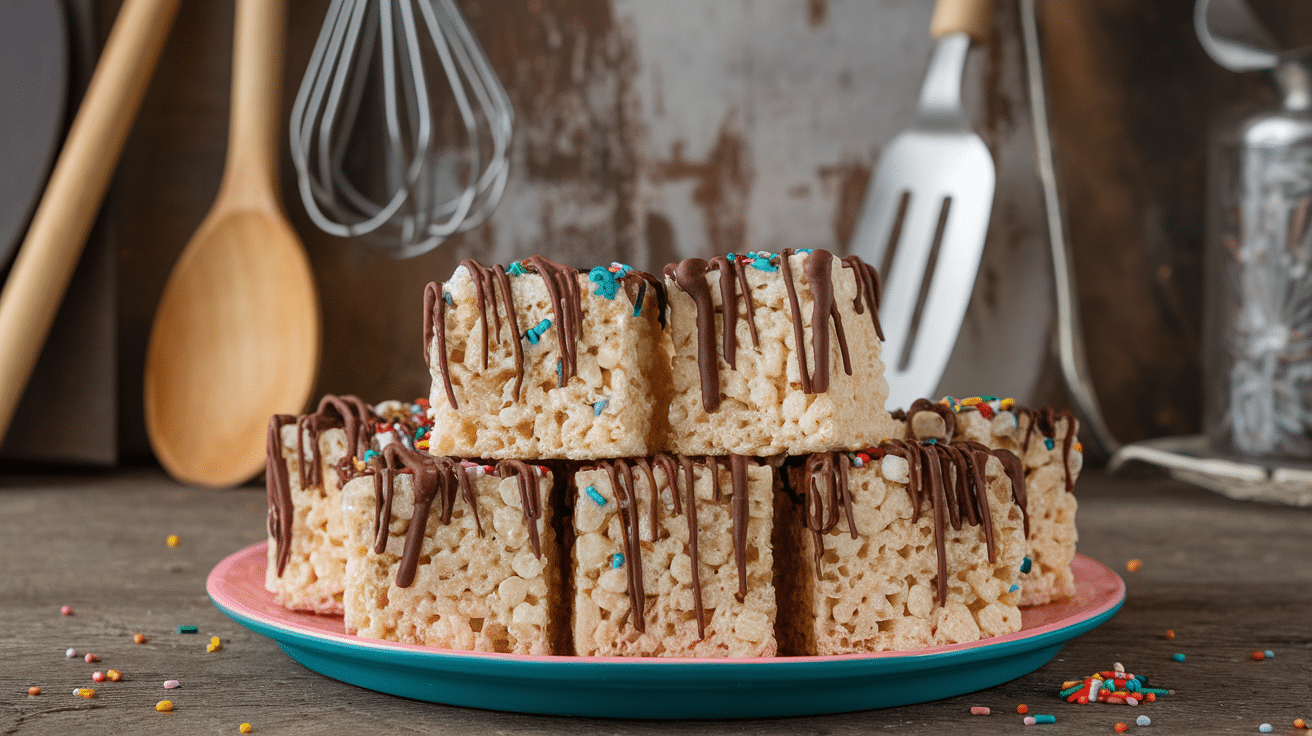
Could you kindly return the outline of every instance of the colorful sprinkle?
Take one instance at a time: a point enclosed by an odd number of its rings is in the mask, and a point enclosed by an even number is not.
[[[511,263],[509,267],[506,270],[507,274],[516,276],[528,273],[520,261],[516,261]]]
[[[535,345],[539,343],[542,334],[551,327],[551,319],[545,318],[535,326],[525,331],[525,335],[531,344]]]
[[[1151,720],[1149,716],[1145,715],[1139,715],[1136,720],[1136,725],[1141,726],[1146,726],[1151,725]]]
[[[1021,563],[1020,571],[1025,574],[1029,573],[1032,567],[1032,560],[1026,556]]]
[[[1025,704],[1021,704],[1016,707],[1016,712],[1023,715],[1028,713],[1028,706]]]
[[[1029,725],[1034,725],[1038,722],[1036,718],[1032,716],[1024,716],[1023,723],[1028,726]]]
[[[41,694],[41,688],[38,686],[30,686],[27,691],[28,696],[37,696]]]
[[[447,306],[454,306],[455,303],[451,293],[449,292],[443,292],[443,299]]]
[[[601,296],[609,300],[613,300],[617,293],[618,289],[618,284],[615,272],[603,267],[594,267],[589,273],[589,280],[597,285],[594,291],[595,295]]]
[[[156,703],[155,709],[160,712],[170,712],[175,708],[171,700],[162,700]]]
[[[73,658],[77,656],[77,653],[75,649],[70,647],[65,650],[65,658]]]
[[[1055,443],[1052,438],[1044,438],[1044,444],[1046,449],[1050,451],[1054,449]]]
[[[69,606],[65,605],[60,608],[60,614],[64,616],[70,616],[74,614],[73,609]]]
[[[772,258],[758,256],[753,260],[751,265],[757,270],[765,272],[774,272],[778,270],[778,267],[772,263]]]
[[[1266,659],[1266,654],[1261,651],[1255,651],[1250,655],[1253,660],[1260,661]]]
[[[171,679],[166,681],[162,684],[165,689],[175,689],[180,687],[180,682],[175,679]]]
[[[1258,727],[1259,732],[1266,733],[1272,732],[1273,726],[1269,723],[1263,723]]]
[[[584,490],[590,498],[600,506],[606,505],[607,499],[600,494],[596,489],[595,486],[590,485]]]
[[[984,706],[971,706],[970,711],[971,715],[990,715],[991,711],[990,707]]]
[[[119,670],[111,669],[106,672],[107,677],[110,681],[117,682],[122,679],[122,674]]]
[[[1165,632],[1165,638],[1168,640],[1173,640],[1176,635],[1173,629],[1167,629]]]
[[[1020,586],[1016,584],[1012,584],[1009,589],[1008,593],[1015,592],[1019,590],[1020,590]]]
[[[1033,717],[1036,723],[1047,724],[1055,723],[1056,721],[1055,715],[1047,714],[1038,714]]]
[[[212,636],[208,645],[207,643],[206,651],[211,653],[220,650],[222,647],[220,637],[216,636]]]
[[[103,682],[106,678],[104,672],[96,671],[92,673],[91,679],[96,682]]]
[[[1273,650],[1265,650],[1264,652],[1264,656],[1269,659],[1270,658],[1274,658],[1275,654]]]
[[[623,553],[614,553],[611,560],[611,568],[614,569],[620,568],[624,563],[624,557]]]
[[[1172,659],[1178,662],[1184,662],[1186,658],[1183,653],[1177,653],[1172,655]]]
[[[253,730],[253,726],[247,722],[243,722],[239,728],[239,732],[243,734],[250,734]]]
[[[72,691],[74,695],[85,699],[91,699],[95,697],[97,691],[93,688],[76,688]]]
[[[1306,728],[1306,723],[1303,718],[1296,718],[1293,722],[1293,726],[1296,728]],[[38,692],[39,694],[39,688],[37,688]]]
[[[1126,562],[1126,568],[1128,572],[1133,573],[1142,569],[1144,562],[1138,558],[1132,558]]]
[[[596,402],[594,402],[592,406],[594,413],[594,417],[598,416],[605,410],[608,405],[608,399],[601,399]]]
[[[180,546],[180,539],[178,535],[175,534],[171,534],[166,537],[166,542],[167,546],[172,548]]]
[[[1122,733],[1126,731],[1129,727],[1123,722],[1117,722],[1114,727],[1115,732]]]
[[[84,657],[84,661],[87,663],[92,663],[100,661],[100,658],[96,655],[91,653],[87,653]]]
[[[198,627],[194,625],[177,625],[176,630],[178,634],[194,634],[198,633]]]

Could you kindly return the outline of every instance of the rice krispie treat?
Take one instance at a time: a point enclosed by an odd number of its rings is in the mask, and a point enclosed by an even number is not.
[[[905,422],[906,437],[922,440],[933,438],[943,441],[973,441],[995,449],[1007,449],[1022,458],[1026,483],[1022,501],[1025,505],[1030,566],[1022,584],[1021,606],[1039,605],[1074,595],[1075,587],[1071,564],[1076,550],[1077,534],[1075,519],[1078,504],[1072,489],[1082,467],[1082,446],[1076,439],[1079,423],[1069,411],[1050,408],[1032,409],[1015,406],[1014,400],[986,396],[961,399],[946,398],[936,403],[921,398],[907,412],[893,415]]]
[[[341,614],[346,558],[344,545],[345,531],[341,517],[340,490],[344,475],[351,470],[350,458],[369,450],[374,423],[382,420],[372,407],[354,396],[324,396],[314,413],[300,416],[278,415],[271,418],[267,434],[266,483],[268,498],[268,557],[265,586],[285,608],[328,614]]]
[[[655,277],[620,264],[595,268],[586,274],[536,255],[503,269],[466,259],[445,284],[429,283],[425,293],[425,349],[431,376],[435,428],[431,448],[435,454],[471,457],[585,459],[646,455],[661,447],[664,431],[664,395],[668,385],[668,358],[664,345],[664,289]]]
[[[784,558],[779,579],[781,652],[826,655],[893,650],[906,651],[1012,633],[1020,629],[1020,570],[1026,549],[1021,511],[1013,499],[1013,477],[1006,468],[1011,453],[974,446],[888,440],[859,454],[819,453],[796,459],[789,468],[790,492],[777,495],[776,554]]]
[[[673,398],[670,405],[671,447],[677,452],[700,455],[740,454],[762,456],[864,448],[888,436],[893,427],[884,406],[888,388],[880,355],[882,335],[878,319],[879,283],[874,269],[855,257],[836,259],[827,250],[786,250],[777,255],[761,253],[686,260],[665,267],[672,351]]]
[[[565,653],[567,628],[561,569],[561,548],[553,524],[557,504],[553,496],[553,475],[549,469],[515,460],[502,461],[495,467],[429,455],[392,444],[367,463],[367,467],[344,487],[343,506],[348,530],[346,575],[345,626],[349,634],[449,649],[541,655]]]
[[[573,626],[575,654],[601,656],[722,657],[774,657],[776,607],[770,538],[773,514],[772,497],[776,474],[772,468],[741,456],[692,460],[684,456],[659,455],[650,459],[603,461],[575,475],[573,588],[574,594]]]

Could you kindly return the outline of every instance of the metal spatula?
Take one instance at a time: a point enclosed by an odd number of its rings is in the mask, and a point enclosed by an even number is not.
[[[849,251],[877,267],[885,287],[879,313],[886,338],[882,352],[889,386],[888,409],[904,408],[917,398],[932,397],[954,346],[974,284],[991,213],[996,177],[991,154],[966,121],[961,102],[962,75],[970,43],[986,39],[992,20],[992,0],[938,0],[931,24],[931,36],[938,39],[921,92],[914,125],[898,134],[884,149],[868,191]]]

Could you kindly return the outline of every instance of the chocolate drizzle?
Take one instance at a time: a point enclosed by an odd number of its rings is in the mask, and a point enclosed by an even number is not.
[[[663,273],[693,300],[696,311],[698,361],[704,410],[708,413],[718,410],[721,401],[718,357],[722,357],[729,369],[736,370],[737,330],[740,297],[745,300],[745,311],[754,347],[759,345],[754,306],[745,269],[758,260],[748,256],[726,257],[718,256],[708,261],[694,258],[667,265]],[[821,249],[812,250],[803,258],[803,277],[811,290],[812,304],[811,362],[807,359],[801,307],[789,257],[795,252],[786,248],[778,257],[778,264],[787,292],[802,390],[807,394],[827,392],[830,380],[829,370],[830,334],[828,326],[832,321],[846,374],[852,375],[851,359],[840,313],[835,303],[831,266],[833,254]],[[858,258],[850,256],[841,260],[842,265],[853,270],[857,285],[853,308],[858,315],[868,311],[877,335],[883,339],[878,317],[879,283],[876,271]],[[721,354],[716,353],[716,308],[706,276],[710,271],[719,271]]]
[[[406,588],[413,583],[433,507],[437,503],[438,522],[444,525],[451,523],[458,495],[470,507],[479,537],[485,535],[478,513],[476,490],[466,464],[457,459],[435,456],[406,448],[398,443],[389,443],[362,474],[373,475],[375,494],[375,523],[374,552],[380,554],[385,551],[397,476],[404,473],[411,476],[414,489],[413,511],[397,571],[396,586]],[[497,477],[517,476],[521,501],[521,510],[535,556],[541,558],[541,545],[538,524],[543,514],[539,492],[540,468],[518,460],[503,460],[495,470]]]
[[[523,337],[507,270],[499,265],[487,267],[472,259],[463,259],[461,265],[469,271],[475,294],[475,306],[481,315],[480,332],[482,342],[481,365],[485,371],[489,363],[489,322],[492,326],[492,337],[502,341],[502,311],[509,328],[516,373],[513,395],[516,401],[520,400],[524,376]],[[560,357],[558,385],[563,386],[577,373],[577,344],[582,328],[582,293],[577,270],[550,260],[539,254],[521,261],[523,269],[541,275],[551,303]],[[426,285],[424,300],[424,353],[427,364],[432,368],[430,351],[435,340],[438,365],[448,402],[453,410],[459,409],[449,371],[446,325],[447,296],[443,291],[443,285],[433,282]],[[659,323],[665,326],[666,297],[663,284],[650,274],[630,269],[617,278],[635,306],[635,314],[640,313],[649,288],[656,293]]]
[[[271,417],[266,436],[266,488],[269,507],[268,531],[275,543],[278,577],[282,575],[289,559],[292,535],[293,507],[288,471],[282,455],[282,428],[290,424],[296,424],[295,450],[301,488],[322,486],[322,457],[319,438],[327,429],[342,428],[346,435],[347,454],[337,464],[339,479],[344,479],[352,456],[361,457],[370,446],[369,424],[380,419],[370,406],[355,396],[326,395],[321,400],[315,412],[298,417],[282,414]],[[306,457],[305,446],[308,440],[311,456]]]
[[[699,568],[697,508],[694,485],[694,461],[686,455],[655,455],[649,464],[645,459],[619,459],[598,461],[594,467],[607,473],[619,509],[626,574],[631,605],[630,619],[636,631],[645,632],[646,595],[642,570],[642,543],[638,521],[639,507],[635,481],[635,468],[647,478],[652,497],[649,503],[651,542],[657,541],[661,528],[658,515],[659,497],[652,466],[663,469],[670,489],[674,514],[686,515],[689,533],[687,551],[691,560],[693,598],[699,638],[705,638],[705,617]],[[701,461],[711,475],[714,501],[719,502],[721,485],[719,478],[722,463],[728,467],[732,492],[731,501],[732,535],[739,583],[736,598],[741,602],[747,594],[747,535],[749,516],[748,489],[748,457],[730,454],[727,458],[706,457]]]
[[[918,522],[926,502],[932,515],[938,561],[936,583],[938,605],[946,604],[948,579],[945,530],[948,525],[958,531],[968,524],[982,527],[990,562],[996,562],[995,530],[988,503],[985,466],[990,456],[998,457],[1006,470],[1009,463],[1020,465],[1015,455],[1005,450],[993,451],[976,443],[941,444],[936,442],[921,443],[898,440],[886,440],[876,449],[883,454],[904,458],[908,465],[908,482],[904,485],[912,506],[912,523]],[[838,527],[840,506],[845,511],[849,531],[854,539],[858,536],[853,514],[850,481],[850,462],[845,452],[813,453],[792,471],[793,484],[802,488],[806,525],[813,535],[816,571],[819,576],[823,553],[823,535]],[[1022,478],[1018,503],[1023,511],[1024,495]],[[1015,494],[1018,488],[1016,476],[1008,469]]]
[[[1021,448],[1022,455],[1027,452],[1036,426],[1044,438],[1050,440],[1055,438],[1058,422],[1064,419],[1067,421],[1067,431],[1064,437],[1062,454],[1065,486],[1066,492],[1073,492],[1074,481],[1070,468],[1070,455],[1077,430],[1077,422],[1071,411],[1055,409],[1051,406],[1039,409],[1017,408],[1016,413],[1029,419],[1029,424]]]

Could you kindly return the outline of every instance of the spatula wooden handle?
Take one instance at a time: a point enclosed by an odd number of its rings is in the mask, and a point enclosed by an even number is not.
[[[931,37],[938,38],[958,33],[967,33],[975,43],[987,41],[991,31],[993,11],[993,0],[938,0],[931,20],[930,33]]]
[[[221,197],[237,199],[227,204],[256,208],[278,202],[277,172],[284,30],[286,19],[286,0],[239,0],[236,4],[229,142]]]
[[[0,439],[6,433],[75,268],[166,39],[180,0],[126,0],[122,5],[0,296]]]

